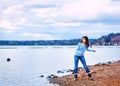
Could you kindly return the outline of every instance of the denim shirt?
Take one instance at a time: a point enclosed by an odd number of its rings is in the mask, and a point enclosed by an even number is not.
[[[82,45],[82,43],[78,43],[78,44],[75,55],[80,56],[84,56],[85,49],[86,50],[92,52],[93,52],[93,50],[89,50],[85,45]],[[82,54],[81,55],[81,53],[82,53]]]

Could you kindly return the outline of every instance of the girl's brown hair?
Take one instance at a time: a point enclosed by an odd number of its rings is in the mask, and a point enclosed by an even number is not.
[[[89,46],[89,40],[87,36],[83,36],[81,41],[81,43],[84,38],[86,40],[86,44],[85,42],[87,49]]]

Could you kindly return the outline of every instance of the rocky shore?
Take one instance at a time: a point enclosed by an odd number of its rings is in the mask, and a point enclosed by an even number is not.
[[[91,73],[94,78],[93,80],[89,80],[86,74],[84,69],[83,68],[79,68],[78,80],[76,81],[74,81],[74,75],[72,74],[61,77],[54,77],[51,81],[51,83],[53,83],[57,84],[61,86],[120,86],[120,61],[115,62],[113,63],[114,62],[101,63],[97,63],[99,64],[89,66],[89,67],[91,71]]]

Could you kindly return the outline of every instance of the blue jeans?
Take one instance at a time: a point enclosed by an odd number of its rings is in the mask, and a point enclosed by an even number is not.
[[[86,72],[86,73],[90,73],[90,71],[86,63],[84,56],[76,56],[75,54],[74,59],[74,74],[77,74],[78,72],[78,64],[79,60],[80,60]]]

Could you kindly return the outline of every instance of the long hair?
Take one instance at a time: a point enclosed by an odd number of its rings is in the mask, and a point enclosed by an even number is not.
[[[89,45],[89,40],[87,36],[83,36],[81,41],[81,43],[84,38],[86,41],[86,42],[85,44],[88,49]]]

